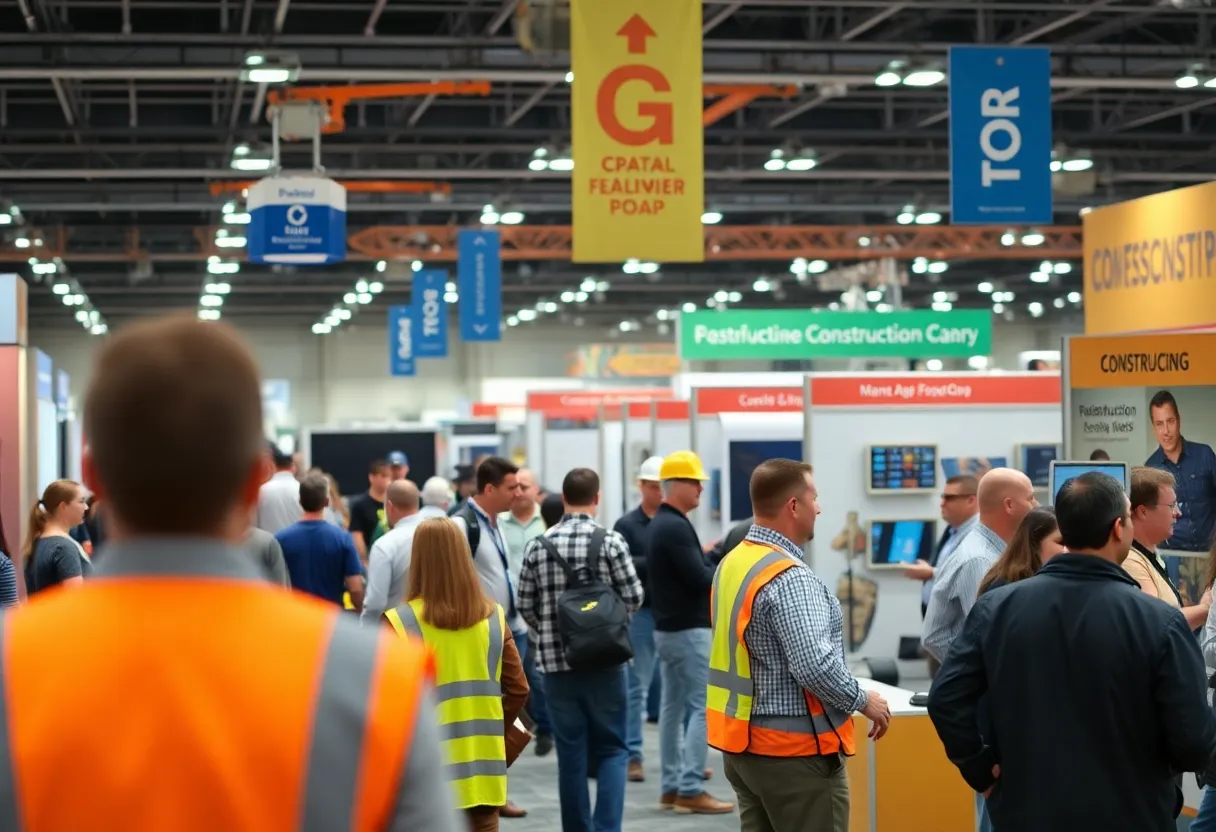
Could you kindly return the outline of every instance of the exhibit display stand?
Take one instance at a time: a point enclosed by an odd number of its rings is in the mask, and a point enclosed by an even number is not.
[[[45,488],[60,477],[60,437],[59,414],[55,396],[54,374],[52,358],[40,350],[32,349],[27,354],[30,365],[30,382],[32,386],[33,410],[31,420],[33,445],[36,450],[35,470],[36,474],[35,493],[41,495]]]
[[[750,501],[747,497],[750,476],[756,465],[768,458],[784,456],[802,459],[801,434],[803,403],[803,390],[799,387],[704,387],[691,390],[689,406],[693,417],[689,420],[690,448],[697,453],[711,478],[702,497],[700,508],[690,517],[704,544],[725,536],[732,523],[750,516]]]
[[[692,441],[690,425],[690,403],[685,400],[655,400],[650,404],[651,434],[651,448],[654,455],[665,456],[680,450],[692,449]]]
[[[899,659],[902,639],[910,646],[922,634],[921,582],[904,578],[900,566],[932,552],[940,533],[940,494],[949,472],[981,473],[993,467],[1017,467],[1013,457],[1016,444],[1060,442],[1060,378],[1056,373],[974,374],[906,373],[902,374],[817,374],[806,377],[804,393],[809,405],[805,412],[803,442],[814,469],[821,510],[807,560],[816,573],[840,599],[846,620],[846,650],[855,657]],[[898,664],[901,676],[924,676],[923,659],[904,659]]]
[[[1066,383],[1064,406],[1065,455],[1072,460],[1086,460],[1100,450],[1116,463],[1164,468],[1181,480],[1177,489],[1180,518],[1176,523],[1174,536],[1161,547],[1166,563],[1187,604],[1197,603],[1203,593],[1216,513],[1216,483],[1209,477],[1193,476],[1188,462],[1208,453],[1216,441],[1216,424],[1211,415],[1216,404],[1216,332],[1178,332],[1144,335],[1076,337],[1065,339],[1064,364]]]
[[[0,460],[0,512],[3,516],[3,525],[9,537],[8,546],[19,546],[31,495],[35,486],[33,449],[29,434],[30,406],[29,362],[27,356],[27,283],[17,274],[0,274],[0,446],[3,450]]]
[[[601,460],[598,469],[601,479],[600,522],[609,528],[638,502],[635,484],[637,472],[641,464],[651,453],[653,430],[651,416],[653,402],[639,401],[622,406],[601,406],[599,447],[601,451]]]
[[[875,691],[886,699],[890,708],[891,720],[887,734],[877,741],[868,738],[869,721],[861,715],[855,715],[856,754],[846,759],[851,796],[849,832],[884,832],[889,829],[904,832],[939,832],[974,829],[976,821],[975,795],[949,760],[925,709],[909,704],[913,692],[867,679],[858,679],[863,689]]]
[[[483,455],[501,455],[503,451],[503,441],[497,421],[492,419],[474,419],[468,420],[451,421],[444,425],[445,450],[441,475],[450,476],[457,465],[471,464]]]
[[[391,423],[382,425],[346,429],[315,427],[305,428],[301,440],[301,449],[307,468],[318,467],[336,479],[342,496],[353,496],[367,492],[369,467],[372,462],[385,459],[391,452],[400,451],[409,458],[408,478],[420,486],[438,473],[444,442],[442,433],[433,426],[416,423]]]

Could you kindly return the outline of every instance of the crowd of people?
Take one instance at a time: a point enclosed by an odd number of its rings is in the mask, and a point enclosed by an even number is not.
[[[802,558],[819,515],[819,493],[810,464],[778,458],[758,465],[748,487],[754,516],[718,541],[701,541],[689,517],[699,506],[708,473],[692,451],[647,459],[637,473],[638,505],[608,530],[599,523],[600,477],[587,467],[568,471],[558,492],[546,495],[532,473],[501,457],[485,457],[453,478],[412,482],[406,455],[391,451],[369,466],[367,492],[344,501],[333,479],[261,439],[260,383],[249,351],[231,329],[183,317],[130,326],[101,347],[85,406],[84,483],[56,481],[39,496],[16,558],[0,557],[0,601],[20,608],[0,618],[0,824],[15,829],[343,829],[489,832],[527,810],[508,799],[508,769],[529,739],[542,757],[556,748],[562,832],[620,831],[627,784],[648,778],[641,742],[653,677],[659,677],[660,809],[684,815],[738,813],[742,832],[847,832],[851,810],[846,758],[890,729],[890,707],[845,661],[841,604]],[[1069,480],[1048,510],[1022,473],[1000,468],[947,481],[940,505],[948,527],[931,561],[910,565],[907,577],[925,581],[923,644],[936,669],[927,709],[946,752],[977,795],[977,827],[996,830],[1173,829],[1185,772],[1211,779],[1216,723],[1206,696],[1216,645],[1211,589],[1192,604],[1174,585],[1157,552],[1179,517],[1175,483],[1168,471],[1134,468],[1129,489],[1099,472]],[[709,747],[721,750],[733,802],[709,793]],[[161,459],[194,459],[189,501]],[[84,760],[105,760],[65,798],[61,778]],[[1216,823],[1216,792],[1209,789],[1192,830],[1206,832]]]

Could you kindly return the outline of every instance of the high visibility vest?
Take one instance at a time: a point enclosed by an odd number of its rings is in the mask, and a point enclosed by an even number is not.
[[[804,691],[808,715],[753,715],[754,690],[749,653],[744,636],[751,619],[755,597],[764,586],[788,569],[806,567],[779,549],[746,539],[723,559],[716,570],[711,595],[712,640],[706,708],[709,744],[723,752],[779,757],[799,757],[842,753],[855,754],[853,721],[851,715],[824,704],[809,691]]]
[[[503,608],[498,604],[487,619],[463,630],[448,630],[435,627],[425,621],[424,602],[416,599],[385,613],[385,617],[400,636],[411,634],[419,637],[432,649],[436,665],[436,697],[442,749],[450,781],[454,784],[457,807],[463,809],[479,806],[503,806],[507,801],[507,772],[504,717],[501,686],[503,645],[508,631]]]
[[[287,593],[260,581],[172,575],[100,578],[70,592],[47,592],[27,606],[0,617],[0,830],[7,832],[119,829],[129,832],[212,832],[247,829],[262,832],[383,832],[394,818],[423,688],[433,673],[425,646],[384,633],[369,633],[330,604]],[[78,772],[65,792],[64,772]]]

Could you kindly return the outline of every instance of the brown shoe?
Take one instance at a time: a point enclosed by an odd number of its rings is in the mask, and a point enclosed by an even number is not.
[[[645,782],[645,777],[642,760],[631,760],[628,762],[627,777],[629,782]]]
[[[687,797],[677,796],[673,809],[676,814],[724,814],[734,812],[734,803],[718,800],[708,793],[704,791],[694,797]]]
[[[527,810],[518,806],[512,801],[508,800],[506,804],[500,808],[499,813],[501,817],[508,818],[522,818],[527,816]]]
[[[708,781],[712,778],[713,774],[713,769],[709,768],[705,768],[702,773],[702,777],[703,781]]]
[[[660,810],[668,810],[673,809],[677,801],[678,797],[677,793],[673,792],[662,794],[659,806]]]

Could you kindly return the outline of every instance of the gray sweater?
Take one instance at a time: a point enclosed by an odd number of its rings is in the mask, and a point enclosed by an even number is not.
[[[260,528],[252,527],[247,543],[248,549],[254,560],[262,569],[271,582],[290,588],[290,580],[281,547],[273,534]]]

